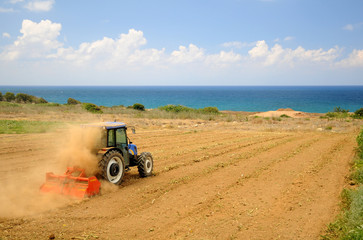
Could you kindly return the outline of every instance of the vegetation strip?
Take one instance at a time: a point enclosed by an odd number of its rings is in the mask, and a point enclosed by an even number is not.
[[[342,197],[342,211],[337,220],[329,224],[326,234],[321,236],[322,239],[327,240],[339,239],[346,240],[354,240],[363,239],[363,171],[363,128],[357,138],[358,147],[357,150],[357,157],[354,163],[353,168],[353,172],[350,177],[351,183],[354,187],[351,189],[344,189],[341,195]]]
[[[14,134],[35,133],[44,133],[50,130],[52,130],[56,127],[60,125],[60,123],[56,122],[43,121],[39,121],[17,120],[0,120],[0,134]]]

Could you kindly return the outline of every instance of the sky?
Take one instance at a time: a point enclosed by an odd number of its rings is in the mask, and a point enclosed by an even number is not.
[[[332,0],[328,1],[316,0],[183,0],[108,0],[104,1],[88,0],[65,1],[55,0],[0,0],[0,85],[148,85],[334,85],[363,85],[363,0]]]

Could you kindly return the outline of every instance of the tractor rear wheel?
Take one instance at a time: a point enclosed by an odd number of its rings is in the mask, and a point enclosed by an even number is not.
[[[152,175],[153,165],[153,158],[150,152],[142,152],[138,157],[138,169],[140,177],[148,177]]]
[[[117,185],[121,184],[125,171],[125,165],[123,157],[121,153],[115,150],[112,150],[104,155],[99,163],[99,165],[101,172],[102,177],[112,183]]]

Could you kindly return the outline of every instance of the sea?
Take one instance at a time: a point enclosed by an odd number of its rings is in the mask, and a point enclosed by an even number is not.
[[[352,112],[363,107],[363,85],[361,86],[0,86],[0,91],[3,95],[7,92],[20,93],[24,93],[44,98],[49,102],[64,104],[70,97],[83,102],[93,103],[100,106],[108,106],[108,107],[121,105],[128,106],[138,102],[150,109],[170,104],[181,105],[194,108],[202,108],[210,106],[216,107],[220,110],[241,111],[247,111],[251,112],[275,110],[282,108],[291,108],[297,111],[324,113],[331,111],[336,107],[348,110]]]

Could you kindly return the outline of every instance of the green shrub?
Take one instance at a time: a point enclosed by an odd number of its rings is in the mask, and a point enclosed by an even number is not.
[[[134,103],[136,104],[133,104],[132,108],[136,110],[143,111],[145,111],[145,109],[144,105],[143,105],[139,103]]]
[[[36,102],[36,98],[33,96],[28,94],[22,93],[18,93],[15,97],[15,101],[18,103],[31,103]]]
[[[91,103],[83,103],[82,107],[88,111],[94,113],[103,113],[101,109],[96,105]]]
[[[363,108],[361,108],[355,111],[353,116],[357,118],[363,118]]]
[[[14,93],[8,92],[6,92],[4,96],[5,100],[8,102],[14,101],[15,100],[15,96]]]
[[[193,111],[193,109],[185,106],[179,105],[168,105],[164,106],[160,106],[158,109],[169,112],[175,112],[173,113],[184,112],[188,112]]]
[[[340,107],[335,107],[333,111],[337,113],[348,113],[349,111],[350,110],[344,109],[343,109]]]
[[[1,102],[3,100],[3,96],[1,91],[0,93],[0,100]]]
[[[332,130],[333,127],[329,125],[330,126],[326,126],[325,129],[326,130]]]
[[[281,118],[291,118],[291,117],[285,114],[280,115]]]
[[[349,117],[349,113],[347,112],[329,112],[324,115],[328,118],[340,118],[340,119]]]
[[[67,103],[69,105],[74,105],[81,104],[81,102],[77,100],[72,98],[68,98]]]
[[[41,104],[48,103],[48,101],[41,97],[42,98],[38,98],[36,101],[36,103]]]
[[[206,107],[200,110],[200,111],[204,113],[211,113],[215,114],[220,112],[219,111],[217,107]]]
[[[157,109],[162,110],[168,112],[180,113],[181,112],[192,112],[206,114],[215,114],[219,113],[219,111],[217,107],[207,107],[200,109],[196,109],[188,107],[181,105],[168,105],[164,106],[161,106]]]

